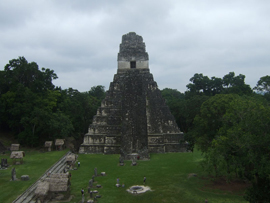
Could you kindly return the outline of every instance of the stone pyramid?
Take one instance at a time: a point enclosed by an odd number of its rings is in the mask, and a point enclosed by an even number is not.
[[[133,32],[122,36],[122,41],[118,55],[118,69],[113,80],[110,84],[109,90],[106,92],[106,96],[97,112],[96,116],[93,118],[93,122],[89,127],[88,133],[85,134],[83,143],[80,148],[79,153],[93,153],[116,154],[121,154],[122,159],[149,159],[149,153],[182,152],[186,151],[185,145],[180,143],[183,138],[183,134],[178,127],[158,88],[153,76],[149,71],[148,54],[145,50],[145,44],[142,37]]]

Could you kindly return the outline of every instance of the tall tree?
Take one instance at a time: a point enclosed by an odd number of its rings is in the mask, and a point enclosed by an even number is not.
[[[196,141],[196,139],[193,134],[192,132],[194,127],[194,120],[195,118],[200,112],[201,105],[207,100],[209,99],[209,96],[201,95],[194,95],[194,96],[189,98],[185,100],[185,104],[184,108],[186,108],[183,110],[184,114],[183,115],[185,119],[185,126],[184,133],[185,131],[184,137],[185,135],[185,140],[188,141],[189,145],[189,150],[193,151]]]
[[[211,79],[210,79],[202,74],[200,74],[196,73],[190,80],[192,83],[187,84],[188,91],[186,92],[186,96],[191,97],[194,95],[199,95],[214,96],[214,95],[223,93],[224,94],[231,94],[246,95],[250,95],[252,94],[252,90],[249,85],[245,84],[245,76],[241,74],[237,75],[236,77],[234,72],[230,72],[230,73],[224,76],[223,79],[215,77],[211,77]]]
[[[234,95],[229,94],[227,95],[217,95],[204,102],[201,107],[200,115],[196,116],[193,134],[196,138],[198,147],[204,152],[207,162],[206,166],[211,166],[216,175],[225,175],[229,178],[233,174],[246,179],[252,183],[252,187],[248,189],[245,198],[251,202],[269,202],[270,188],[270,182],[269,178],[270,170],[270,159],[269,155],[270,137],[270,108],[266,102],[257,97],[253,97]]]
[[[224,89],[223,93],[230,94],[246,95],[250,95],[252,94],[252,90],[249,85],[245,84],[245,75],[241,74],[240,74],[237,76],[236,77],[234,72],[230,72],[230,73],[224,76],[223,79],[223,83],[225,88]]]
[[[259,80],[254,88],[254,90],[255,90],[259,91],[263,93],[270,93],[270,76],[267,75],[262,77],[261,76],[260,80]]]
[[[51,118],[51,115],[56,111],[57,101],[59,95],[59,91],[55,90],[52,81],[58,77],[53,70],[43,68],[39,71],[38,65],[34,62],[28,63],[24,57],[20,57],[17,59],[10,60],[8,64],[5,67],[3,72],[1,72],[0,76],[3,80],[0,85],[4,88],[1,89],[0,96],[1,105],[3,109],[0,117],[1,121],[1,127],[8,126],[15,134],[21,143],[32,146],[39,143],[42,138],[46,138],[52,132],[48,131],[48,123]]]
[[[199,94],[210,95],[211,93],[211,83],[209,78],[207,77],[209,76],[205,76],[201,73],[199,74],[197,73],[189,80],[193,83],[190,83],[187,85],[186,86],[188,89],[190,93],[195,94]]]
[[[74,131],[73,136],[77,138],[82,138],[85,133],[87,132],[89,125],[92,121],[93,116],[96,114],[97,109],[100,105],[100,100],[103,96],[104,93],[102,89],[102,88],[98,90],[96,96],[98,96],[98,98],[95,97],[89,94],[89,92],[79,92],[79,91],[75,89],[70,88],[66,90],[61,90],[61,97],[60,97],[58,106],[61,111],[65,113],[65,115],[69,116],[70,119],[74,128]],[[101,94],[102,91],[103,93]]]
[[[57,75],[55,74],[53,70],[42,68],[42,71],[40,71],[38,66],[37,63],[33,62],[29,63],[28,62],[24,57],[19,57],[18,59],[14,59],[10,60],[8,64],[5,66],[4,71],[5,76],[4,76],[6,79],[5,83],[9,86],[8,90],[15,91],[17,87],[18,84],[20,84],[24,87],[30,88],[29,89],[33,92],[41,92],[48,89],[52,90],[54,87],[52,80],[57,79]]]
[[[185,96],[184,94],[180,92],[175,89],[166,88],[162,90],[161,91],[162,95],[170,109],[170,110],[174,117],[180,129],[185,132],[186,128],[186,123],[185,114],[186,109]]]
[[[228,168],[235,168],[237,173],[247,179],[252,183],[252,187],[248,189],[246,194],[245,199],[251,202],[270,202],[270,182],[269,178],[270,170],[270,156],[269,158],[270,134],[269,132],[270,128],[270,109],[268,105],[266,105],[256,98],[244,97],[238,97],[231,102],[223,118],[223,124],[218,133],[218,137],[216,137],[212,147],[217,149],[217,153],[223,156]]]
[[[270,101],[270,76],[266,75],[266,76],[261,77],[259,81],[258,81],[256,85],[256,86],[252,89],[258,92],[263,95],[264,95],[265,98],[269,101]]]
[[[105,87],[100,85],[96,86],[91,87],[90,91],[88,92],[89,94],[90,95],[94,97],[100,101],[101,102],[105,97]]]
[[[196,116],[194,120],[194,128],[193,128],[191,133],[194,137],[199,148],[202,152],[207,152],[210,147],[211,147],[213,139],[215,139],[217,133],[222,126],[223,124],[223,117],[230,103],[237,95],[228,94],[226,95],[220,94],[212,97],[205,101],[201,106],[199,115]]]

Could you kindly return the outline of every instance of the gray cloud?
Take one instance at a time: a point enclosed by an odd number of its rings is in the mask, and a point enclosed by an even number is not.
[[[53,69],[59,77],[54,83],[63,88],[72,87],[81,91],[86,91],[96,85],[103,85],[107,88],[117,70],[117,56],[122,35],[132,31],[142,36],[146,44],[146,49],[149,54],[150,69],[161,90],[166,87],[177,89],[181,92],[185,91],[190,78],[196,73],[202,73],[210,77],[214,76],[221,77],[232,71],[246,75],[246,83],[254,87],[259,78],[268,74],[270,42],[269,10],[270,2],[263,0],[259,2],[254,0],[238,0],[216,1],[212,0],[200,1],[178,1],[174,0],[166,1],[143,0],[134,1],[112,0],[90,1],[84,0],[74,1],[70,0],[48,1],[13,0],[1,0],[0,5],[0,49],[1,53],[0,64],[2,69],[8,61],[19,56],[25,56],[29,62],[34,61],[41,67]]]

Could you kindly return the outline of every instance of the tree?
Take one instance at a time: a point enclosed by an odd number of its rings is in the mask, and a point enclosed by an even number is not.
[[[162,96],[166,101],[166,102],[170,102],[178,99],[183,99],[185,98],[184,94],[175,89],[167,88],[163,88],[165,89],[161,90]]]
[[[194,135],[197,141],[198,147],[204,152],[206,160],[205,165],[208,169],[212,168],[216,176],[223,175],[227,176],[228,181],[234,173],[237,177],[248,179],[252,184],[252,187],[246,191],[245,199],[251,202],[269,202],[270,188],[270,182],[269,178],[270,170],[270,159],[269,155],[270,137],[270,107],[261,98],[235,95],[217,95],[211,98],[202,104],[200,114],[195,119]]]
[[[82,92],[82,93],[75,89],[70,88],[66,90],[61,90],[61,96],[59,100],[58,106],[61,111],[70,118],[71,121],[74,128],[74,130],[73,137],[82,139],[84,134],[87,132],[89,125],[92,121],[93,117],[96,113],[97,112],[97,108],[100,106],[101,102],[100,100],[103,96],[101,95],[104,94],[103,88],[93,88],[92,90],[98,94],[96,94],[99,98],[101,98],[99,99],[89,94],[89,92]]]
[[[170,109],[171,112],[175,118],[177,123],[181,130],[182,131],[183,131],[185,136],[185,140],[189,142],[189,150],[193,151],[194,145],[195,145],[195,141],[194,136],[193,138],[191,134],[187,133],[192,129],[195,116],[199,113],[200,109],[202,103],[208,99],[210,97],[203,95],[194,95],[191,97],[186,97],[186,95],[180,92],[175,89],[166,88],[161,91],[162,95]]]
[[[197,73],[189,80],[193,83],[190,83],[187,85],[186,86],[189,90],[190,93],[195,94],[201,94],[210,95],[211,93],[211,83],[209,78],[207,77],[209,76],[203,76],[203,74],[201,73],[199,74]]]
[[[211,77],[210,83],[211,95],[214,96],[214,95],[222,93],[224,88],[223,87],[223,82],[221,78],[213,77]]]
[[[200,112],[201,105],[207,100],[209,99],[209,97],[204,95],[194,95],[194,96],[185,100],[185,104],[182,116],[184,116],[185,120],[185,126],[184,130],[185,134],[184,134],[186,142],[187,140],[189,144],[189,150],[193,151],[196,142],[196,138],[194,137],[192,132],[194,127],[194,120],[195,118]]]
[[[166,104],[169,106],[170,110],[176,121],[176,122],[182,131],[185,131],[186,126],[185,125],[185,103],[185,98],[184,94],[180,92],[175,89],[166,88],[162,90],[161,91],[162,97],[166,100]]]
[[[223,83],[224,87],[228,88],[233,86],[234,84],[235,73],[233,72],[229,72],[229,74],[225,75],[223,78]]]
[[[0,93],[1,109],[3,109],[0,116],[1,122],[0,121],[1,127],[7,127],[13,131],[20,142],[22,144],[31,146],[39,144],[41,140],[45,139],[52,133],[49,129],[48,122],[52,119],[51,115],[56,112],[57,102],[59,95],[59,91],[55,89],[52,80],[56,79],[57,77],[53,70],[43,68],[39,71],[38,65],[34,62],[28,63],[24,57],[20,57],[17,59],[10,60],[8,64],[5,67],[3,73],[2,70],[0,76],[2,80],[0,84],[3,88]]]
[[[230,72],[230,73],[224,76],[223,79],[223,84],[225,88],[224,89],[223,93],[228,94],[248,95],[250,95],[252,94],[252,90],[249,85],[245,84],[245,75],[240,74],[237,76],[236,77],[234,72]]]
[[[72,133],[74,130],[71,120],[70,121],[69,117],[59,110],[56,111],[58,112],[53,113],[50,118],[48,123],[49,133],[50,131],[49,137],[52,141],[53,140],[57,138],[65,138],[72,134]]]
[[[90,95],[94,97],[100,101],[101,102],[105,97],[105,87],[100,85],[96,86],[91,87],[90,91],[88,92],[89,94]]]
[[[258,81],[256,85],[256,86],[252,89],[257,91],[261,94],[264,95],[265,98],[269,101],[270,101],[270,76],[266,75],[266,76],[261,77],[259,81]]]
[[[9,64],[6,65],[4,69],[4,76],[6,80],[5,83],[9,86],[8,90],[15,91],[18,84],[20,84],[24,87],[28,88],[35,93],[44,91],[49,89],[50,90],[54,89],[54,84],[53,86],[52,80],[57,79],[57,75],[55,74],[53,70],[42,68],[42,71],[40,71],[38,66],[37,63],[33,62],[29,63],[28,62],[24,57],[19,57],[18,59],[14,59],[9,61]]]
[[[223,152],[224,159],[232,166],[237,166],[238,171],[247,179],[252,183],[252,187],[248,189],[246,194],[245,199],[251,202],[269,202],[270,188],[270,182],[269,178],[270,170],[270,159],[269,155],[270,137],[269,129],[270,131],[270,107],[255,98],[245,97],[239,97],[232,101],[224,116],[224,123],[219,132],[219,137],[216,139],[215,148],[220,149],[219,152]],[[228,149],[225,152],[224,149]]]
[[[199,115],[196,116],[194,120],[194,128],[193,128],[191,133],[195,140],[200,150],[205,153],[211,147],[213,139],[216,137],[218,130],[222,127],[223,123],[223,117],[230,103],[237,95],[228,94],[226,95],[220,94],[212,97],[205,101],[201,106]]]
[[[261,77],[259,81],[258,80],[256,87],[255,85],[254,90],[261,91],[259,92],[266,93],[270,93],[270,76],[266,75],[266,76]]]
[[[202,74],[200,74],[196,73],[190,80],[192,83],[187,84],[188,91],[186,92],[186,96],[191,97],[194,95],[200,95],[213,96],[217,94],[230,94],[247,95],[251,95],[252,93],[250,86],[245,84],[245,76],[241,74],[237,75],[236,77],[234,72],[230,72],[230,73],[224,76],[223,79],[215,77],[211,77],[211,79],[210,79]]]

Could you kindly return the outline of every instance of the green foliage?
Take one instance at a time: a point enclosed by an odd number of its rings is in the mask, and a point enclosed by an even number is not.
[[[167,105],[169,106],[170,110],[174,117],[176,121],[176,122],[182,131],[185,131],[186,127],[185,114],[186,107],[185,109],[186,104],[185,102],[185,98],[184,94],[174,89],[166,88],[162,90],[161,91],[162,96],[166,101]]]
[[[9,64],[6,65],[4,69],[4,73],[5,81],[4,85],[5,89],[9,89],[9,90],[13,91],[17,89],[17,85],[21,85],[24,87],[28,88],[33,92],[42,92],[43,90],[52,89],[54,88],[54,85],[52,84],[52,80],[57,79],[57,75],[55,74],[53,70],[42,68],[42,71],[39,70],[38,65],[34,62],[28,63],[26,59],[23,57],[19,57],[18,59],[14,59],[9,61]]]
[[[89,95],[92,95],[90,96],[94,97],[100,101],[101,102],[105,97],[105,87],[100,85],[92,87],[91,88],[89,92],[88,91]]]
[[[49,120],[48,125],[48,129],[50,133],[49,138],[50,140],[54,140],[57,138],[64,138],[71,134],[74,130],[72,123],[69,118],[69,117],[59,110],[58,111],[52,114]]]
[[[189,150],[193,151],[196,141],[195,137],[193,135],[192,131],[194,127],[194,120],[197,114],[199,114],[202,103],[206,101],[210,97],[203,95],[194,95],[194,96],[189,98],[185,100],[185,104],[186,104],[184,108],[185,110],[185,115],[184,113],[185,118],[186,130],[184,135],[185,139],[189,144]]]
[[[236,77],[234,72],[230,72],[230,73],[226,75],[221,79],[222,78],[213,77],[209,80],[208,76],[203,76],[203,74],[199,74],[197,73],[189,80],[193,83],[189,83],[186,87],[189,89],[186,93],[187,97],[191,97],[194,95],[199,95],[214,96],[214,95],[223,93],[224,94],[230,94],[247,95],[251,95],[252,93],[250,86],[245,84],[245,76],[241,74],[237,75]]]
[[[95,115],[97,109],[105,95],[104,87],[100,86],[92,87],[89,92],[82,93],[71,88],[67,90],[61,90],[61,88],[55,88],[52,82],[57,76],[53,70],[43,68],[39,70],[38,65],[34,62],[28,63],[24,56],[17,59],[13,59],[5,66],[4,71],[0,71],[0,126],[2,130],[12,130],[20,144],[29,146],[42,145],[45,140],[53,140],[56,138],[63,138],[71,136],[82,139],[83,134],[85,134],[93,116]]]
[[[212,80],[210,80],[207,76],[203,76],[203,74],[199,74],[197,73],[189,80],[193,83],[190,83],[186,86],[192,94],[197,94],[201,95],[203,94],[209,96],[215,91],[218,91],[219,87],[218,87],[220,84],[222,88],[222,83],[218,82],[219,80],[216,78],[212,78]],[[216,82],[217,86],[216,85],[215,89],[211,89],[214,87],[213,83]]]
[[[34,62],[28,63],[24,57],[20,57],[17,59],[10,60],[4,69],[0,76],[2,77],[0,100],[3,111],[0,118],[1,120],[1,126],[7,126],[14,131],[16,136],[21,144],[32,146],[39,144],[43,135],[46,139],[46,131],[48,135],[48,132],[48,122],[52,113],[54,112],[59,94],[54,88],[52,80],[57,78],[57,76],[53,70],[43,68],[39,71],[38,65]]]
[[[258,81],[256,86],[252,89],[254,90],[261,94],[269,101],[270,101],[270,76],[266,75],[266,76],[261,77],[259,81]]]
[[[230,94],[226,95],[220,94],[213,97],[212,97],[203,103],[200,109],[200,114],[195,117],[194,123],[194,127],[192,131],[193,136],[196,137],[197,142],[199,149],[203,152],[207,152],[208,148],[211,147],[212,142],[220,128],[222,127],[223,121],[223,115],[225,114],[228,107],[230,103],[237,95],[232,95]]]
[[[220,107],[224,104],[217,103],[214,107],[209,100],[208,107],[203,107],[205,112],[203,112],[202,116],[207,117],[207,113],[208,109],[213,112],[211,113],[217,117],[209,123],[205,123],[204,118],[199,117],[195,119],[196,115],[199,115],[201,106],[207,99],[211,98],[216,95],[223,94],[248,95],[252,95],[252,91],[249,85],[245,85],[245,75],[240,74],[236,77],[234,72],[231,72],[222,78],[212,77],[210,78],[201,74],[196,73],[190,80],[192,83],[187,84],[188,91],[185,92],[185,100],[184,102],[185,110],[181,111],[182,115],[182,118],[185,122],[184,128],[185,136],[185,140],[189,142],[190,150],[193,149],[196,142],[204,143],[204,145],[200,144],[201,150],[205,151],[208,147],[214,134],[218,124],[223,122],[218,119],[222,109],[218,108],[226,108],[226,106]],[[207,125],[209,128],[202,132],[210,137],[206,139],[206,136],[201,136],[200,125]]]
[[[270,144],[270,109],[268,105],[266,106],[259,101],[252,98],[240,98],[233,101],[230,106],[224,117],[224,125],[221,131],[221,136],[227,137],[228,141],[225,142],[225,146],[223,148],[230,146],[230,153],[229,155],[234,157],[243,173],[245,178],[252,182],[252,188],[247,193],[246,199],[252,202],[267,202],[270,200],[269,195],[270,182],[269,178],[270,170],[270,156],[269,158]],[[221,141],[218,146],[224,144]]]
[[[74,137],[82,137],[87,131],[89,125],[92,121],[93,116],[96,114],[97,109],[100,105],[101,94],[98,99],[87,92],[82,93],[77,90],[70,88],[67,90],[61,90],[61,97],[59,100],[58,106],[61,111],[65,113],[70,119],[74,129],[73,134]]]
[[[170,102],[178,99],[184,99],[184,94],[180,92],[175,89],[166,88],[161,91],[163,98],[164,98],[168,101],[166,102]]]
[[[261,77],[259,81],[258,81],[256,85],[253,89],[259,91],[263,93],[270,93],[270,76],[266,75],[266,76]]]
[[[216,177],[226,175],[228,182],[233,175],[237,177],[244,178],[252,183],[252,188],[247,191],[246,199],[252,202],[269,202],[269,190],[270,182],[269,178],[270,170],[270,159],[269,155],[270,147],[270,136],[269,132],[270,128],[270,107],[263,102],[260,98],[234,95],[228,95],[217,95],[204,102],[201,108],[200,115],[196,115],[194,126],[193,135],[199,148],[205,153],[205,159],[204,166],[209,172],[214,173]]]

